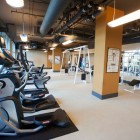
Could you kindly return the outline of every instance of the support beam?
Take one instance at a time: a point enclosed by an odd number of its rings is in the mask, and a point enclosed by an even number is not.
[[[94,72],[93,89],[92,94],[97,97],[101,99],[105,99],[118,96],[118,90],[119,76],[120,72],[119,69],[120,64],[118,67],[118,72],[107,72],[108,54],[109,47],[110,48],[118,49],[121,54],[122,42],[122,38],[123,26],[120,26],[115,28],[111,28],[107,26],[107,23],[113,19],[114,8],[108,7],[107,7],[104,13],[103,13],[96,18],[96,23],[95,42],[95,48],[94,67]],[[115,9],[115,18],[118,18],[124,15],[124,12],[119,10]]]
[[[48,51],[47,54],[47,69],[52,69],[52,61],[51,63],[52,57],[52,51]]]

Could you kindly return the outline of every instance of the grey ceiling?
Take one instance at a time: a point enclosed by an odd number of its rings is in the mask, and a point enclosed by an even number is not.
[[[55,35],[48,34],[44,37],[42,37],[38,34],[40,25],[41,24],[46,11],[50,0],[25,0],[25,7],[21,9],[16,9],[12,8],[6,4],[5,0],[1,0],[0,5],[0,18],[1,22],[0,23],[0,27],[3,27],[5,24],[8,29],[9,33],[10,31],[10,35],[14,41],[20,41],[19,34],[24,32],[23,31],[23,14],[21,13],[25,13],[24,16],[24,20],[25,24],[24,33],[29,35],[30,40],[33,40],[41,42],[49,42],[55,38]],[[93,40],[94,36],[94,29],[95,23],[94,25],[94,20],[87,21],[86,18],[82,19],[82,17],[79,17],[79,21],[73,25],[69,26],[69,28],[63,33],[61,34],[65,34],[64,36],[72,34],[76,34],[81,37],[90,39],[90,43]],[[128,13],[133,11],[139,9],[140,5],[140,0],[116,0],[116,8],[120,9]],[[131,24],[126,25],[124,28],[124,36],[129,33],[133,33],[134,32],[130,30],[134,27],[134,23],[136,28],[139,28],[139,21],[136,22]],[[80,3],[85,3],[90,0],[76,0],[72,2],[77,5]],[[92,0],[93,2],[98,4],[99,3],[103,1],[104,0]],[[55,27],[62,17],[60,17],[60,19],[52,26]],[[86,42],[82,41],[82,39],[80,43],[80,41],[77,43],[81,44]],[[112,2],[108,5],[113,6],[113,2]],[[65,19],[62,23],[64,24],[66,21]],[[77,45],[74,42],[73,46]],[[134,33],[139,33],[139,29],[138,31]],[[57,35],[57,39],[59,39],[58,37]],[[70,10],[70,5],[69,8]],[[72,46],[67,46],[70,47]]]

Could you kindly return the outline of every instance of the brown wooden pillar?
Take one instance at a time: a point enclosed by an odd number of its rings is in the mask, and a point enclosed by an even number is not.
[[[113,20],[113,16],[114,10],[112,7],[106,7],[106,8],[105,12],[100,15],[96,18],[95,40],[95,48],[94,67],[94,74],[93,87],[92,94],[97,97],[101,99],[105,99],[118,96],[118,88],[119,76],[120,72],[119,71],[119,66],[121,65],[118,65],[118,71],[116,72],[107,72],[107,67],[110,65],[107,65],[111,62],[112,56],[108,56],[109,49],[111,48],[115,50],[115,54],[116,53],[118,49],[119,53],[121,53],[122,43],[122,36],[123,26],[120,26],[115,28],[111,28],[107,26],[107,24],[108,22]],[[115,9],[115,19],[120,17],[124,15],[124,12],[119,10]],[[119,61],[120,59],[120,55],[118,60]],[[111,64],[112,66],[114,65],[112,64]]]
[[[49,50],[47,53],[47,69],[52,69],[52,51]]]

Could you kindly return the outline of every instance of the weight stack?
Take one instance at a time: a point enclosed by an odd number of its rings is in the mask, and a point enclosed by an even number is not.
[[[65,68],[65,73],[68,73],[68,68]]]
[[[82,74],[81,75],[81,80],[86,80],[86,74],[84,73]]]

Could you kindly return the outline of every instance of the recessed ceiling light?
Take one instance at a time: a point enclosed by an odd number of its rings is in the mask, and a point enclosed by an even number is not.
[[[50,50],[54,50],[56,48],[50,48]]]
[[[99,6],[98,9],[100,11],[104,11],[104,7],[103,6]]]
[[[44,50],[45,53],[49,51],[45,50]]]
[[[54,43],[53,42],[52,47],[55,47],[59,44]]]
[[[7,4],[12,7],[15,8],[22,8],[24,5],[24,0],[6,0]]]
[[[64,42],[61,44],[65,45],[69,44],[75,41],[73,40],[68,40]]]

